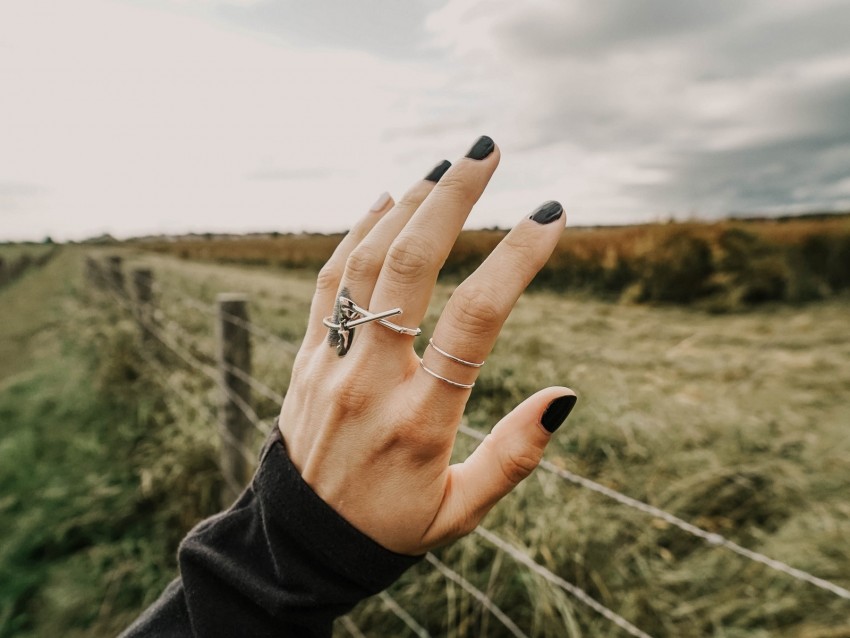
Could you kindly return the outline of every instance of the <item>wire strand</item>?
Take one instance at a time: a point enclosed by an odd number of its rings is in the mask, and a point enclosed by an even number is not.
[[[340,617],[340,623],[346,630],[349,634],[355,638],[366,638],[365,636],[359,629],[351,618],[347,615]]]
[[[291,341],[284,339],[273,333],[269,330],[252,322],[222,310],[215,306],[189,296],[181,296],[179,299],[182,304],[193,308],[198,311],[212,315],[214,317],[219,316],[230,323],[242,327],[256,336],[267,341],[272,341],[293,355],[298,352],[300,345]]]
[[[644,632],[615,612],[597,601],[580,588],[557,575],[535,561],[523,551],[503,540],[488,530],[479,526],[474,532],[492,544],[548,581],[554,584],[631,635],[637,638],[653,638],[648,634]]]
[[[379,596],[387,608],[403,621],[414,633],[422,638],[430,638],[429,632],[423,628],[420,624],[385,591],[382,591]]]
[[[567,470],[558,467],[549,461],[544,459],[540,464],[541,468],[579,486],[600,494],[626,506],[662,520],[687,533],[702,539],[713,546],[725,548],[741,556],[801,581],[805,582],[845,599],[850,600],[850,590],[824,579],[755,551],[748,549],[717,533],[709,532],[657,507],[631,497]],[[462,423],[460,432],[482,442],[486,435]]]
[[[462,576],[453,570],[431,553],[426,554],[426,560],[434,566],[444,577],[459,585],[476,599],[506,627],[510,633],[519,638],[528,638],[528,636],[514,623],[512,619],[499,608],[488,596],[478,589]]]

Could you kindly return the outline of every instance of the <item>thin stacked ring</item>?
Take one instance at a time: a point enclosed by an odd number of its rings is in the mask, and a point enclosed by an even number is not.
[[[438,347],[431,338],[429,341],[429,347],[439,354],[457,363],[467,367],[478,368],[482,367],[485,362],[471,362],[455,356]],[[468,384],[454,381],[440,375],[425,365],[424,359],[420,359],[420,366],[424,371],[435,378],[455,387],[463,389],[471,389],[476,384],[473,382]]]

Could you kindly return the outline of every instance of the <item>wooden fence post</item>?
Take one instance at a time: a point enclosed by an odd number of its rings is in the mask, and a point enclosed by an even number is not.
[[[246,327],[248,318],[246,298],[241,294],[224,293],[217,296],[217,358],[222,388],[222,396],[219,422],[221,441],[221,466],[225,479],[225,490],[223,494],[223,506],[229,506],[250,479],[248,461],[244,452],[247,448],[253,426],[244,409],[251,406],[251,391],[244,377],[251,374],[251,359],[250,336]]]
[[[85,260],[85,277],[89,284],[94,287],[102,287],[103,283],[102,271],[99,262],[94,258],[88,255]]]
[[[114,288],[116,292],[120,294],[124,292],[124,278],[122,268],[122,264],[123,260],[121,256],[114,255],[108,257],[108,283]]]
[[[5,259],[2,257],[0,257],[0,286],[4,285],[8,280],[8,270]]]
[[[153,338],[151,327],[153,320],[153,312],[152,293],[153,275],[151,270],[147,268],[139,268],[133,270],[132,279],[135,296],[135,306],[136,320],[139,326],[143,345],[149,344]]]

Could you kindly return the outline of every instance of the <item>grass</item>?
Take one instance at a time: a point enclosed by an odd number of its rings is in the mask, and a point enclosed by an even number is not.
[[[471,426],[485,430],[530,392],[549,384],[570,384],[580,395],[579,405],[546,454],[550,460],[756,550],[850,587],[850,437],[845,426],[850,420],[850,345],[846,337],[847,300],[837,299],[799,307],[771,304],[745,313],[714,315],[685,308],[627,305],[539,290],[521,299],[476,386],[467,414]],[[34,620],[55,616],[89,636],[111,632],[156,594],[169,573],[173,544],[184,528],[213,506],[219,487],[214,465],[213,388],[159,351],[154,370],[138,360],[133,328],[114,307],[81,288],[77,253],[65,254],[2,293],[74,286],[57,306],[73,322],[52,324],[73,346],[52,345],[43,337],[41,374],[19,373],[0,395],[4,447],[16,441],[0,467],[43,467],[32,480],[2,478],[4,499],[15,498],[16,538],[28,538],[36,528],[65,529],[85,511],[97,524],[85,528],[92,544],[57,554],[3,550],[0,573],[16,569],[24,594],[16,594],[18,614],[27,613],[30,635],[53,635],[55,628]],[[654,636],[801,636],[812,638],[850,636],[848,602],[680,533],[662,523],[538,471],[486,518],[485,525]],[[155,271],[159,309],[188,330],[195,351],[214,353],[213,317],[185,306],[187,296],[212,303],[217,292],[240,291],[249,294],[251,319],[286,340],[301,338],[313,283],[309,273],[206,263],[126,251],[127,269],[143,264]],[[439,557],[483,590],[532,636],[619,636],[614,626],[472,536],[438,553]],[[395,599],[436,636],[503,636],[507,632],[468,595],[423,564],[390,589]],[[278,390],[286,387],[291,356],[274,342],[255,342],[254,375]],[[410,634],[377,598],[363,602],[351,616],[368,636]],[[68,461],[42,462],[32,442],[55,434],[37,427],[60,415]],[[90,470],[101,481],[84,511],[72,508]],[[428,336],[453,286],[442,284],[422,328]],[[117,402],[85,388],[90,372]],[[115,455],[125,434],[134,443],[130,457]],[[278,406],[259,400],[260,416],[274,416]],[[462,436],[455,454],[461,459],[472,447]],[[51,476],[67,490],[57,496],[49,489]],[[30,317],[12,335],[34,329]],[[64,351],[61,366],[48,355]],[[70,588],[75,577],[90,585]],[[23,554],[28,568],[15,567]],[[17,308],[28,309],[21,293]],[[140,376],[128,382],[128,369]]]
[[[72,636],[115,635],[133,619],[175,575],[174,547],[191,522],[215,509],[217,477],[207,476],[215,461],[209,442],[178,428],[164,437],[161,427],[169,414],[154,386],[144,376],[136,355],[135,328],[108,306],[86,305],[91,300],[80,288],[80,255],[67,252],[38,271],[31,271],[0,293],[2,361],[0,368],[0,517],[4,521],[0,551],[0,636]],[[206,495],[188,486],[194,472],[213,494]],[[172,479],[186,497],[164,502]],[[170,463],[180,468],[169,477],[162,469]],[[158,478],[142,481],[152,469],[158,472]],[[180,455],[169,453],[179,443]]]
[[[826,298],[850,288],[850,214],[767,220],[728,220],[712,223],[691,222],[573,229],[564,234],[553,255],[534,282],[534,287],[558,291],[585,291],[609,299],[625,299],[630,301],[688,304],[698,301],[706,309],[722,312],[769,301],[799,302]],[[266,236],[229,237],[203,236],[165,241],[140,241],[146,249],[194,260],[317,270],[328,258],[341,236],[275,234]],[[454,282],[468,275],[506,234],[501,229],[462,232],[443,269],[443,276]]]

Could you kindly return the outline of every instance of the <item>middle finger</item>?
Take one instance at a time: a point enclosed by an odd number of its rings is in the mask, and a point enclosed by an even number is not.
[[[396,324],[411,328],[416,328],[425,316],[437,276],[473,206],[477,202],[499,162],[499,151],[490,137],[482,136],[472,147],[464,158],[455,163],[431,192],[390,246],[372,295],[371,308],[377,310],[401,306],[404,314],[393,319]],[[410,346],[389,330],[376,330],[369,333],[369,338],[389,347]]]

